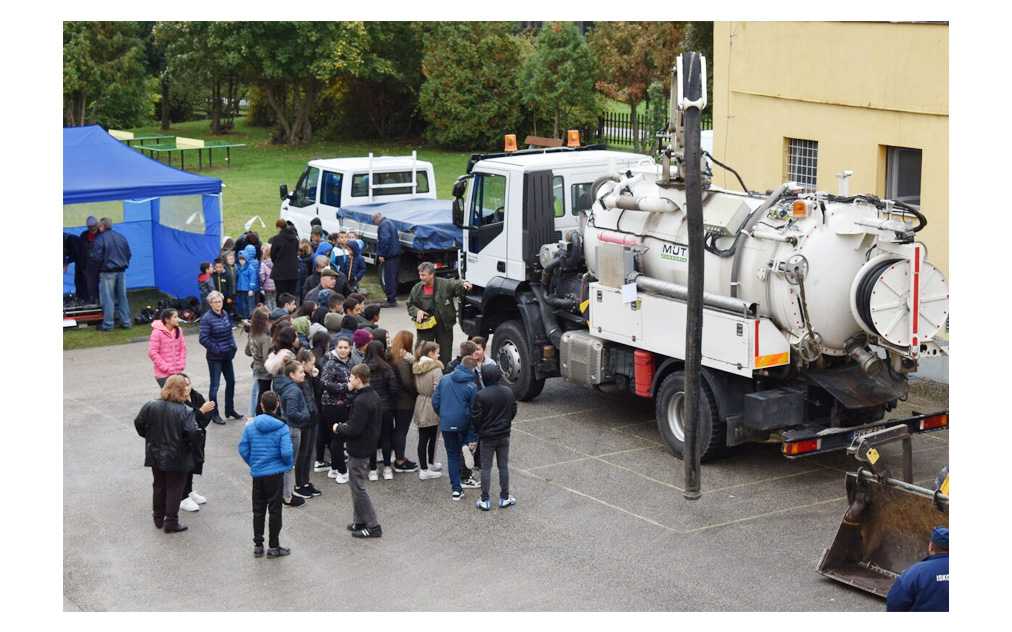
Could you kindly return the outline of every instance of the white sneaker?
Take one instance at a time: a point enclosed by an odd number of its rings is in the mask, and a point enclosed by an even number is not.
[[[378,474],[377,470],[370,470],[368,476],[368,480],[371,481],[378,481]]]
[[[464,463],[468,469],[473,469],[475,466],[473,453],[467,445],[462,446],[462,454]]]
[[[200,504],[206,504],[206,498],[193,491],[192,490],[188,497],[192,500],[199,505]]]
[[[438,471],[422,470],[419,473],[419,480],[425,480],[439,478],[442,476],[442,473]]]
[[[385,467],[383,473],[383,479],[386,480],[393,480],[394,477],[392,468],[388,467]]]
[[[347,484],[349,481],[349,476],[346,472],[345,474],[338,473],[335,478],[335,483],[340,484]]]
[[[335,479],[339,476],[339,471],[335,469],[330,469],[327,474],[328,478]]]
[[[199,505],[194,501],[188,497],[182,500],[180,504],[180,509],[185,511],[194,512],[199,511]]]
[[[442,470],[443,464],[441,463],[436,462],[434,463],[430,463],[429,469],[438,472]]]

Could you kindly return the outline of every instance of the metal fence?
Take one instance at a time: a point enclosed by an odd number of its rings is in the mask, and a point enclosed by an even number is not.
[[[630,113],[606,112],[598,117],[597,141],[611,145],[621,145],[632,146],[634,139]],[[646,142],[648,146],[652,144],[656,133],[666,128],[668,123],[667,115],[662,116],[643,114],[638,117],[639,131],[640,138]],[[701,118],[701,129],[706,130],[712,130],[712,114],[704,113]]]

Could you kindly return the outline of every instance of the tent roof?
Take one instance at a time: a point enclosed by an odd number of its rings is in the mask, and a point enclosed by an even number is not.
[[[194,174],[174,168],[147,157],[114,138],[100,126],[64,128],[63,169],[64,204],[73,204],[153,197],[220,193],[222,186],[220,179]]]

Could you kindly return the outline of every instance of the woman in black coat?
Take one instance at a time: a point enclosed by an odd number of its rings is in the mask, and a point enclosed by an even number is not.
[[[277,296],[285,292],[296,295],[298,281],[300,277],[299,240],[298,235],[294,227],[290,227],[284,220],[279,219],[276,224],[279,233],[271,239],[270,257],[273,263],[271,277],[275,282]]]
[[[379,396],[382,404],[380,444],[384,464],[383,479],[388,480],[393,480],[393,472],[391,459],[393,448],[393,432],[396,396],[399,388],[397,375],[386,359],[385,344],[377,340],[373,340],[367,344],[364,362],[369,368],[371,375],[370,384]],[[374,480],[373,475],[378,476],[374,452],[371,456],[370,471],[370,480]]]
[[[145,403],[134,422],[138,434],[145,439],[146,448],[144,465],[151,468],[153,479],[152,513],[155,526],[169,533],[184,531],[187,527],[178,523],[178,513],[187,474],[193,470],[195,463],[192,445],[199,442],[197,426],[192,408],[187,404],[190,390],[186,379],[179,375],[169,376],[161,392],[161,398]]]

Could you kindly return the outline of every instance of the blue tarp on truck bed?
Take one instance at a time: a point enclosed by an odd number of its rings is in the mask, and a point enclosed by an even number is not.
[[[444,250],[462,247],[462,230],[452,224],[452,202],[448,200],[421,199],[342,207],[341,216],[368,224],[372,222],[372,217],[377,211],[393,221],[398,231],[414,233],[413,247],[417,250]]]

